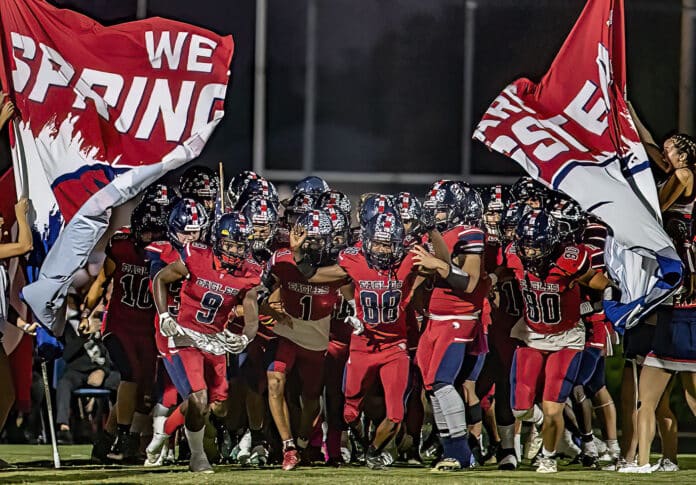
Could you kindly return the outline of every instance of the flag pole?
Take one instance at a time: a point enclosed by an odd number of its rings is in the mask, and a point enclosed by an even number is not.
[[[224,169],[223,164],[220,160],[219,165],[219,182],[220,188],[219,192],[220,202],[221,213],[224,214],[225,212],[225,196],[224,173]]]

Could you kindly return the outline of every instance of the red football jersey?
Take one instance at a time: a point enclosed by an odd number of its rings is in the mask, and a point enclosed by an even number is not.
[[[257,263],[247,259],[241,269],[231,274],[221,267],[218,267],[212,249],[205,245],[198,243],[191,243],[186,246],[183,252],[182,259],[189,272],[189,276],[183,283],[180,294],[181,300],[179,315],[177,321],[181,326],[206,334],[221,332],[226,326],[230,312],[235,305],[242,304],[245,293],[260,284],[261,268]]]
[[[146,253],[150,266],[150,290],[153,279],[160,270],[169,264],[181,258],[181,256],[178,250],[168,241],[158,241],[152,243],[145,248]],[[178,316],[180,303],[180,293],[182,282],[181,280],[167,285],[167,312],[175,318]],[[161,354],[166,355],[169,353],[168,346],[168,339],[161,334],[159,330],[159,316],[155,315],[154,321],[155,331],[155,338],[158,350]]]
[[[337,341],[348,345],[350,342],[353,329],[349,324],[345,322],[345,318],[351,314],[350,304],[343,297],[339,290],[338,295],[339,295],[332,314],[330,328],[330,341]]]
[[[481,281],[473,292],[468,294],[461,290],[452,289],[444,282],[437,278],[430,300],[429,310],[432,315],[460,315],[471,314],[481,311],[483,302],[487,295],[488,291],[485,285]],[[467,226],[457,226],[443,233],[443,238],[452,256],[465,255],[482,255],[481,272],[481,280],[485,275],[483,256],[485,245],[485,234],[480,228]]]
[[[322,319],[331,315],[338,300],[339,293],[338,289],[345,283],[325,284],[309,283],[298,269],[291,251],[287,249],[280,249],[274,253],[268,264],[269,271],[280,281],[280,295],[286,312],[294,318],[305,321],[314,321]]]
[[[112,237],[106,251],[106,256],[115,263],[115,270],[112,276],[113,280],[113,291],[110,298],[106,320],[106,330],[111,331],[116,328],[143,334],[153,334],[153,322],[156,311],[149,286],[149,267],[144,250],[138,248],[128,233],[118,233]]]
[[[562,253],[550,267],[548,273],[543,280],[531,272],[526,271],[521,260],[516,253],[513,245],[509,246],[506,251],[508,267],[513,270],[518,281],[522,292],[525,310],[525,319],[530,328],[538,333],[544,334],[559,333],[575,327],[580,319],[581,292],[578,284],[570,285],[576,278],[585,274],[590,268],[590,258],[583,244],[568,246],[564,248]]]
[[[389,345],[405,341],[407,334],[404,308],[408,302],[416,276],[412,254],[407,255],[396,270],[386,271],[370,268],[361,249],[357,247],[351,247],[344,250],[339,254],[338,263],[353,281],[355,287],[354,296],[356,304],[357,317],[365,324],[365,330],[361,335],[352,337],[351,348],[359,347],[371,350],[380,345]]]

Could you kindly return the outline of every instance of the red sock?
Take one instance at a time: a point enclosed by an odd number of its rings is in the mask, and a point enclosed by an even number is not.
[[[318,448],[322,446],[323,442],[323,435],[322,420],[317,420],[317,423],[314,428],[310,437],[310,445]]]
[[[173,435],[177,428],[184,425],[185,418],[181,411],[180,406],[177,406],[170,416],[166,419],[164,428],[164,432],[169,435]]]

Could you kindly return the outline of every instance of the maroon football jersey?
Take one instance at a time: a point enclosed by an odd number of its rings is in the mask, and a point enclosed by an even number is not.
[[[241,304],[246,292],[260,284],[261,268],[257,263],[247,259],[241,269],[231,273],[219,266],[212,249],[205,245],[198,243],[191,243],[186,246],[182,255],[182,259],[189,272],[189,276],[183,283],[180,294],[181,300],[179,315],[177,320],[180,325],[198,332],[207,334],[221,332],[226,326],[230,312],[234,306]]]
[[[339,293],[338,289],[346,283],[322,284],[309,283],[299,270],[295,262],[291,251],[287,249],[280,249],[274,253],[268,264],[269,270],[280,282],[280,293],[285,311],[294,318],[305,321],[316,321],[331,315],[338,300]]]
[[[330,333],[330,341],[337,341],[348,345],[350,342],[353,329],[345,320],[352,312],[350,305],[348,302],[339,291],[338,294],[338,298],[331,316]]]
[[[150,266],[150,277],[151,281],[150,288],[152,290],[152,281],[158,272],[169,264],[181,258],[179,251],[169,241],[157,241],[148,245],[145,249]],[[180,292],[182,283],[181,279],[167,285],[167,312],[175,318],[178,316],[180,303]],[[166,355],[169,353],[168,346],[168,338],[163,336],[159,330],[159,316],[155,315],[154,323],[155,329],[155,338],[158,350],[161,354]]]
[[[136,246],[135,242],[127,233],[117,233],[111,239],[106,251],[106,256],[115,263],[115,270],[112,276],[113,280],[113,290],[109,304],[106,319],[106,331],[112,331],[116,329],[143,334],[152,334],[154,318],[156,311],[149,286],[149,265],[144,251]]]
[[[578,284],[570,285],[575,279],[585,274],[590,268],[590,257],[583,244],[566,246],[555,262],[551,264],[547,275],[542,279],[531,272],[526,271],[521,260],[516,253],[513,245],[509,246],[506,251],[508,267],[513,270],[520,286],[522,293],[525,310],[525,319],[530,328],[538,333],[544,334],[559,333],[575,327],[580,319],[581,292]]]
[[[359,347],[371,350],[378,346],[389,345],[405,341],[407,336],[405,308],[411,293],[416,276],[412,254],[407,255],[396,270],[387,271],[370,268],[361,249],[357,247],[351,247],[344,250],[339,254],[338,263],[353,281],[355,288],[354,294],[357,316],[365,325],[365,330],[361,335],[352,337],[351,348]]]

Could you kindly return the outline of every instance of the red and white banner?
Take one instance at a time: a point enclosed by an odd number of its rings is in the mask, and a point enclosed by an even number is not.
[[[125,202],[167,172],[198,156],[222,117],[233,47],[231,35],[223,37],[201,28],[179,22],[156,18],[107,27],[75,12],[55,8],[40,0],[0,0],[0,26],[2,30],[2,83],[16,106],[20,116],[14,122],[13,157],[19,192],[28,195],[39,212],[35,227],[39,232],[48,227],[50,207],[56,204],[67,224],[44,263],[38,281],[24,289],[24,296],[42,323],[50,328],[54,326],[72,275],[82,266],[107,226],[111,208]],[[35,188],[42,177],[51,190]]]
[[[607,313],[615,323],[631,325],[674,290],[681,277],[681,265],[670,239],[662,229],[655,183],[651,174],[647,156],[628,111],[625,99],[626,77],[623,0],[589,0],[546,75],[537,84],[525,78],[514,81],[493,101],[475,130],[473,137],[516,161],[533,177],[556,190],[561,190],[577,200],[585,210],[594,213],[611,226],[613,233],[607,244],[606,259],[611,275],[622,285],[622,304],[607,308]]]

